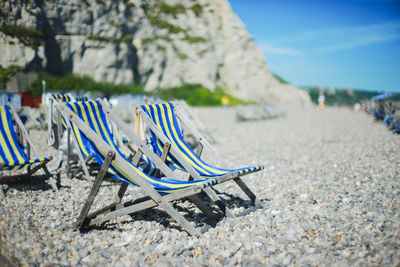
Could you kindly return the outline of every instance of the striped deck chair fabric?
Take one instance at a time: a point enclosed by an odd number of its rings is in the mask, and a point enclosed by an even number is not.
[[[213,185],[217,183],[217,179],[207,179],[192,181],[183,181],[171,179],[160,179],[152,177],[141,170],[127,159],[125,154],[119,150],[115,143],[107,122],[106,116],[102,109],[100,102],[96,101],[87,101],[83,102],[67,102],[66,105],[70,109],[82,120],[113,149],[124,159],[128,162],[132,172],[135,172],[143,178],[157,191],[161,194],[168,194],[194,186],[198,186],[202,188]],[[102,165],[106,156],[108,151],[104,151],[100,146],[88,139],[86,137],[73,122],[66,118],[66,120],[76,137],[82,154],[87,155],[91,154],[100,165]],[[122,170],[113,160],[108,170],[108,173],[117,179],[130,184],[136,185],[135,181],[130,178],[132,176]]]
[[[89,100],[87,96],[78,96],[76,97],[75,98],[76,103],[77,102],[88,101]]]
[[[95,157],[96,154],[95,150],[91,149],[91,146],[84,142],[81,140],[87,140],[77,128],[74,129],[74,134],[78,143],[81,152],[83,157],[85,158],[91,155]],[[157,169],[155,165],[144,155],[143,155],[140,160],[137,166],[143,171],[149,175],[155,175],[157,171]],[[124,153],[125,158],[128,158],[133,157],[132,153]],[[105,122],[110,133],[109,122],[108,124],[106,119],[104,122]],[[111,134],[109,136],[113,138],[113,142],[111,143],[115,144],[115,140],[114,136]],[[75,106],[80,106],[78,101],[73,104]],[[64,117],[63,119],[62,117],[63,124],[64,126],[65,121]],[[86,105],[86,103],[82,103],[82,105]],[[91,112],[94,110],[91,110],[87,112]],[[98,105],[98,102],[96,102],[96,105]],[[87,102],[85,101],[80,101],[83,102]],[[96,116],[98,115],[93,115]],[[88,117],[83,117],[86,118]],[[66,123],[65,126],[66,128]]]
[[[56,100],[58,100],[64,102],[68,102],[72,101],[72,97],[69,94],[65,93],[51,93],[50,95]]]
[[[88,97],[86,96],[78,96],[74,98],[69,94],[67,93],[51,93],[50,96],[57,101],[66,102],[75,102],[88,101]],[[64,119],[62,119],[62,123],[63,129],[66,129],[67,127]]]
[[[238,171],[239,176],[262,170],[263,166],[259,165],[237,169],[224,169],[213,166],[203,161],[190,147],[185,141],[176,116],[174,112],[174,108],[172,103],[160,103],[162,104],[143,105],[141,106],[144,111],[169,140],[173,144],[177,147],[184,157],[202,177],[215,177]],[[154,132],[150,128],[153,148],[156,153],[162,154],[164,144],[157,137]],[[166,160],[170,161],[166,164],[173,165],[179,169],[183,169],[182,165],[170,152]]]
[[[70,94],[66,93],[50,93],[50,98],[51,96],[54,100],[64,102],[69,102],[74,101],[73,97]],[[67,127],[65,123],[64,119],[62,119],[62,123],[63,129],[66,129]]]
[[[27,167],[36,163],[44,162],[49,160],[47,157],[34,159],[29,159],[22,148],[18,142],[17,134],[16,134],[12,120],[11,113],[8,106],[0,106],[0,117],[1,121],[0,126],[0,170],[17,170],[27,168]]]
[[[79,102],[83,101],[87,101],[90,99],[86,96],[80,96],[72,97],[70,94],[66,93],[51,93],[50,95],[56,100],[64,102],[69,102],[74,101]]]

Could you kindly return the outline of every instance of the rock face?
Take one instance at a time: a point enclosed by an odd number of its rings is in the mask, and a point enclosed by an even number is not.
[[[97,0],[68,0],[46,1],[33,0],[21,1],[15,0],[0,3],[0,26],[9,25],[18,25],[44,33],[40,38],[34,37],[30,43],[19,35],[4,31],[0,32],[0,63],[3,67],[18,65],[28,71],[45,71],[55,74],[62,74],[68,72],[91,76],[96,80],[125,84],[131,83],[140,84],[147,90],[177,86],[183,83],[199,83],[210,89],[220,86],[239,98],[246,99],[262,100],[272,104],[304,106],[311,105],[308,95],[293,86],[280,84],[269,71],[262,54],[242,23],[234,13],[226,0],[170,0],[166,1],[152,0],[109,1]]]

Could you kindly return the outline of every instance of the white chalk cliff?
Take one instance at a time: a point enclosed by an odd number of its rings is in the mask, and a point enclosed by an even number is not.
[[[53,1],[31,0],[8,0],[0,2],[0,27],[7,25],[19,25],[42,32],[44,36],[29,44],[20,37],[6,32],[0,32],[0,65],[4,67],[15,65],[20,66],[26,71],[45,71],[55,74],[71,72],[92,77],[96,80],[124,84],[140,84],[147,90],[177,86],[186,83],[199,83],[210,89],[220,86],[239,98],[265,101],[275,105],[309,106],[311,102],[307,94],[293,86],[280,84],[269,71],[261,52],[226,0],[128,0],[124,1],[98,0],[61,0]]]

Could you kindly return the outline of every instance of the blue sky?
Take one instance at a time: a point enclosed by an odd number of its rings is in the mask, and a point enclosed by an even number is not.
[[[233,9],[242,21],[264,54],[270,70],[296,86],[320,86],[400,92],[400,0],[334,0],[300,0],[296,1],[284,0],[229,0]]]

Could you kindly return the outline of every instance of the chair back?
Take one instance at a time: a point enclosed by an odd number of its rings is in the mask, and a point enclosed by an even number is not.
[[[141,107],[154,123],[163,133],[173,145],[175,145],[183,156],[193,167],[200,175],[212,177],[215,176],[223,175],[232,170],[223,169],[213,166],[203,161],[191,148],[184,139],[178,120],[175,114],[173,104],[171,103],[159,103],[161,104],[143,105]],[[152,139],[152,144],[157,153],[162,154],[163,148],[163,143],[150,128]],[[170,152],[167,158],[170,164],[172,164],[177,168],[183,169],[182,165]]]
[[[55,100],[64,102],[68,102],[72,101],[72,97],[67,93],[52,93],[49,95],[55,99]]]
[[[1,119],[0,128],[0,165],[4,165],[2,169],[13,170],[25,168],[24,163],[29,162],[29,159],[22,148],[18,141],[17,135],[15,131],[11,113],[9,107],[6,105],[2,105],[0,108],[0,121]]]
[[[89,101],[89,100],[87,96],[76,96],[75,99],[76,102]]]

